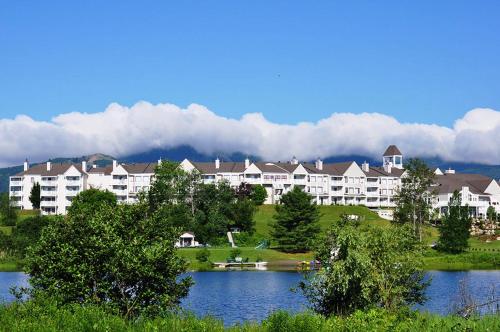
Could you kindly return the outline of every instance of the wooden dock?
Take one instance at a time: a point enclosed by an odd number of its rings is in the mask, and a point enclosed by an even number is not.
[[[213,267],[223,269],[230,268],[253,268],[261,270],[263,270],[267,269],[267,266],[268,262],[216,262],[212,263]]]

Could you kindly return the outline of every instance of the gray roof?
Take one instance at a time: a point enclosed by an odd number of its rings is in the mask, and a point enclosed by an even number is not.
[[[453,174],[436,175],[435,177],[437,186],[435,188],[439,194],[452,193],[457,190],[460,191],[464,187],[468,187],[470,191],[474,194],[481,194],[488,195],[484,193],[486,189],[494,180],[486,176],[477,174],[472,174],[457,173]]]
[[[245,169],[244,162],[226,162],[220,161],[220,164],[218,170],[215,166],[215,162],[191,162],[193,165],[200,173],[205,174],[228,173],[234,172],[237,173],[242,173]]]
[[[151,163],[143,163],[123,164],[119,164],[130,174],[147,174],[154,173],[155,169],[159,163],[153,162]],[[97,173],[103,173],[106,175],[110,175],[113,169],[111,165],[104,167],[89,168],[88,173],[92,174]]]
[[[47,163],[42,163],[44,164],[39,164],[31,166],[28,170],[16,174],[15,176],[33,175],[48,176],[56,176],[64,174],[72,165],[82,174],[82,164],[62,163],[51,163],[51,167],[50,170],[47,170]]]
[[[383,167],[376,167],[370,166],[368,172],[364,171],[363,171],[366,175],[368,177],[400,177],[404,173],[404,169],[401,169],[392,167],[391,169],[391,173],[386,172]]]
[[[403,155],[402,154],[398,148],[394,145],[390,145],[386,150],[383,155],[384,156],[401,155]]]

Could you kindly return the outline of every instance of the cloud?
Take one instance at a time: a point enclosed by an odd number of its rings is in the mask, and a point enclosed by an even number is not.
[[[193,104],[184,109],[172,104],[153,104],[146,102],[140,102],[129,108],[115,103],[111,104],[102,112],[89,114],[75,112],[62,114],[49,121],[36,121],[27,116],[21,115],[13,119],[0,119],[0,166],[20,164],[27,156],[31,161],[41,161],[55,157],[71,157],[100,152],[120,157],[157,148],[169,148],[188,144],[200,152],[209,154],[217,152],[240,152],[259,156],[268,160],[288,160],[294,155],[303,160],[339,155],[357,154],[378,158],[389,144],[395,144],[408,156],[420,156],[425,157],[438,156],[446,160],[500,164],[500,112],[490,109],[473,109],[457,120],[452,128],[425,123],[402,123],[393,117],[378,113],[334,113],[329,117],[316,122],[304,122],[293,125],[271,123],[260,113],[249,113],[238,119],[221,117],[201,105]]]

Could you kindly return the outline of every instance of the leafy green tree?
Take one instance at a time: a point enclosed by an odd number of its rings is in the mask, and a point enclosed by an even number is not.
[[[40,209],[41,195],[40,193],[41,191],[40,185],[37,181],[33,186],[30,193],[29,199],[32,204],[33,209]]]
[[[325,237],[321,239],[317,252],[317,257],[321,262],[321,269],[317,273],[308,275],[305,280],[299,285],[314,311],[326,316],[335,315],[347,315],[359,309],[363,310],[371,307],[383,307],[389,310],[396,310],[406,305],[425,302],[424,290],[428,286],[428,282],[424,282],[424,274],[422,270],[421,249],[411,235],[411,229],[407,226],[393,227],[386,229],[374,228],[360,230],[358,223],[344,216],[340,222],[333,225]]]
[[[17,210],[14,206],[13,201],[9,198],[9,194],[7,193],[1,193],[0,196],[0,225],[10,226],[14,226],[16,225],[17,217]]]
[[[117,206],[117,199],[114,193],[107,190],[103,191],[95,188],[92,188],[87,190],[83,191],[74,197],[68,210],[68,214],[75,215],[80,214],[84,216],[88,214],[93,214],[97,210],[103,205]]]
[[[498,221],[498,216],[494,207],[493,206],[489,206],[487,210],[487,216],[488,220],[492,222],[494,221]]]
[[[195,214],[192,229],[201,243],[216,243],[218,239],[226,234],[226,233],[233,224],[232,217],[233,212],[234,192],[227,182],[223,181],[216,184],[201,184],[198,186],[194,207]]]
[[[455,191],[448,205],[447,211],[443,217],[439,229],[440,236],[438,246],[440,250],[452,253],[458,253],[464,251],[468,246],[468,240],[470,236],[470,228],[472,224],[472,219],[469,214],[469,206],[462,206],[460,196],[457,190]]]
[[[11,235],[12,241],[12,247],[15,253],[15,255],[21,258],[24,258],[29,247],[35,245],[39,239],[41,235],[42,231],[50,222],[49,217],[40,215],[20,220],[17,225],[13,230]]]
[[[196,197],[198,193],[198,189],[201,184],[201,179],[198,172],[187,172],[180,168],[178,163],[167,161],[162,161],[155,171],[155,176],[150,189],[145,193],[140,196],[140,200],[146,203],[150,211],[164,210],[163,214],[170,224],[185,230],[192,230],[194,218],[196,213]]]
[[[281,200],[281,204],[276,206],[276,213],[274,216],[274,222],[270,223],[272,228],[271,233],[272,238],[276,241],[281,250],[288,252],[304,252],[311,249],[320,230],[318,223],[320,215],[318,207],[313,201],[311,196],[296,186],[292,190],[282,196]]]
[[[149,315],[157,315],[176,307],[182,297],[186,296],[192,281],[189,277],[179,278],[186,270],[186,262],[178,256],[175,247],[180,231],[166,222],[161,210],[150,212],[146,203],[130,205],[99,204],[93,212],[85,215],[78,210],[71,210],[66,217],[55,217],[43,231],[40,239],[29,252],[25,271],[30,275],[32,295],[36,297],[48,294],[58,300],[60,304],[73,303],[104,305],[118,311],[126,318],[142,314]]]
[[[265,201],[267,198],[267,192],[265,188],[261,185],[256,185],[252,186],[252,191],[250,195],[251,198],[256,205],[262,205]]]
[[[249,234],[253,234],[255,231],[255,223],[254,216],[256,211],[256,207],[253,201],[247,198],[239,199],[232,203],[231,210],[231,217],[233,226],[239,228],[240,230],[248,232]]]
[[[432,210],[432,206],[431,201],[433,196],[432,187],[434,180],[434,173],[421,159],[410,159],[405,166],[405,173],[401,179],[402,183],[395,197],[396,207],[394,214],[394,222],[400,224],[408,224],[412,225],[413,231],[413,235],[422,242],[423,230],[423,226],[425,222],[429,221]]]

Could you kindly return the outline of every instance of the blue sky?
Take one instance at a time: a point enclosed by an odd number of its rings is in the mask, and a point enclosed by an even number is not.
[[[220,116],[239,118],[246,113],[261,112],[269,121],[292,124],[301,121],[318,121],[335,112],[378,112],[393,116],[402,122],[434,123],[450,127],[469,110],[479,107],[500,109],[500,1],[403,1],[394,1],[129,1],[87,1],[79,3],[64,1],[12,1],[3,3],[0,12],[0,118],[12,118],[19,114],[26,114],[37,120],[48,120],[59,114],[75,111],[92,113],[101,112],[112,102],[130,106],[142,99],[152,103],[168,102],[184,107],[192,103],[204,105]]]

